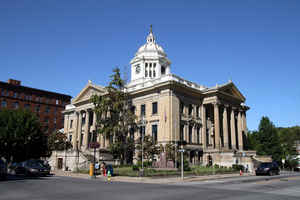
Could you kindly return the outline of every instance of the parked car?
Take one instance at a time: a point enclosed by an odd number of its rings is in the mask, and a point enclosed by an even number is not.
[[[15,172],[15,174],[22,174],[26,176],[44,176],[49,174],[50,172],[50,170],[44,166],[39,162],[36,160],[28,160],[21,163],[16,164],[16,166],[14,170]]]
[[[6,162],[4,162],[1,158],[0,160],[0,179],[6,179],[7,173],[7,166]]]
[[[278,164],[275,162],[264,162],[259,165],[259,166],[255,171],[256,175],[271,175],[269,176],[275,175],[279,175],[280,171]]]
[[[36,160],[36,162],[38,162],[42,165],[47,169],[48,169],[49,173],[48,176],[50,174],[51,168],[51,167],[47,161],[40,160]]]

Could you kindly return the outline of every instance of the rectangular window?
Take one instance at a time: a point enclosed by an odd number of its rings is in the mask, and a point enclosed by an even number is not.
[[[69,138],[70,143],[72,140],[72,135],[70,133]]]
[[[189,106],[188,115],[191,116],[192,115],[193,107],[191,104]]]
[[[30,104],[25,104],[24,107],[26,109],[30,109]]]
[[[19,103],[18,102],[14,102],[13,106],[14,104],[14,109],[18,109],[19,107]]]
[[[199,117],[199,106],[197,106],[196,109],[196,117]]]
[[[135,106],[131,106],[131,110],[132,114],[135,114],[136,107]]]
[[[200,144],[200,127],[197,127],[197,144]]]
[[[193,141],[192,140],[192,135],[193,137],[192,133],[193,127],[191,126],[189,126],[189,141],[190,145]]]
[[[1,105],[2,108],[6,108],[7,107],[7,103],[6,100],[2,100]]]
[[[130,128],[130,139],[133,140],[134,140],[134,129],[132,128]]]
[[[45,110],[45,112],[47,115],[50,111],[50,107],[48,105]]]
[[[157,102],[153,102],[152,105],[152,114],[157,114],[158,110]]]
[[[183,114],[184,110],[184,105],[181,101],[180,103],[180,114]]]
[[[70,123],[70,128],[74,127],[73,126],[73,120],[71,120]]]
[[[18,98],[18,93],[16,92],[14,92],[13,95],[14,98]]]
[[[145,104],[144,103],[142,106],[141,104],[141,116],[145,116],[146,112],[145,108],[146,109]]]
[[[45,123],[49,123],[49,119],[47,118],[45,118],[44,121]]]
[[[56,124],[56,120],[57,121],[55,117],[54,119],[54,124]]]
[[[1,93],[2,96],[6,96],[6,90],[2,90]]]
[[[152,125],[152,139],[154,144],[157,144],[157,125],[155,124],[156,125]]]
[[[59,103],[59,100],[57,98],[56,100],[56,105],[60,104]]]
[[[35,110],[38,114],[40,111],[40,105],[38,105],[35,107]]]
[[[184,141],[184,125],[180,125],[180,141]]]

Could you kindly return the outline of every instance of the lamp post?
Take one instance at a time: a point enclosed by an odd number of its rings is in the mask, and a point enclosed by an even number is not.
[[[65,144],[65,164],[63,165],[65,165],[64,169],[65,167],[65,171],[67,171],[67,160],[66,162],[67,158],[67,154],[66,156],[67,152],[67,139],[66,137]]]
[[[184,168],[183,170],[184,166],[183,153],[185,152],[184,145],[186,145],[186,141],[181,140],[181,141],[178,142],[178,144],[180,147],[179,151],[181,154],[181,178],[183,181],[184,177]]]
[[[89,146],[91,147],[89,148],[94,148],[94,156],[93,160],[94,158],[93,163],[93,167],[91,167],[89,168],[93,171],[90,171],[90,176],[94,178],[96,178],[95,173],[95,165],[96,161],[95,163],[96,156],[95,158],[96,154],[96,148],[99,148],[100,146],[101,145],[97,142],[91,142]]]
[[[142,171],[144,169],[143,160],[143,152],[144,154],[143,147],[143,143],[145,131],[145,120],[143,115],[141,120],[142,126],[141,127],[142,131],[141,129],[142,138],[141,136],[142,140],[141,142],[142,150]]]

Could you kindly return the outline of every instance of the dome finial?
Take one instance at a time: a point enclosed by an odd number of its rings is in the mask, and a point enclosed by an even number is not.
[[[152,32],[152,23],[150,26],[150,32],[148,36],[147,37],[147,43],[155,43],[155,38]]]

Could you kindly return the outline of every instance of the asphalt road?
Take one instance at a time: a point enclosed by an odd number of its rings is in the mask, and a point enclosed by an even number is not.
[[[193,199],[210,200],[254,200],[258,199],[269,200],[300,200],[300,176],[282,178],[268,179],[262,178],[248,182],[243,176],[243,181],[236,181],[239,179],[225,179],[206,181],[187,182],[171,184],[150,184],[136,183],[114,182],[108,183],[98,179],[95,180],[66,177],[57,177],[49,177],[34,179],[18,179],[12,178],[6,181],[0,181],[0,200],[16,200],[20,199],[25,200],[45,200],[52,199],[75,200],[79,199],[86,200],[97,200],[101,199],[110,200],[118,199],[127,200],[144,200],[153,199],[166,200],[170,199],[175,200]]]

